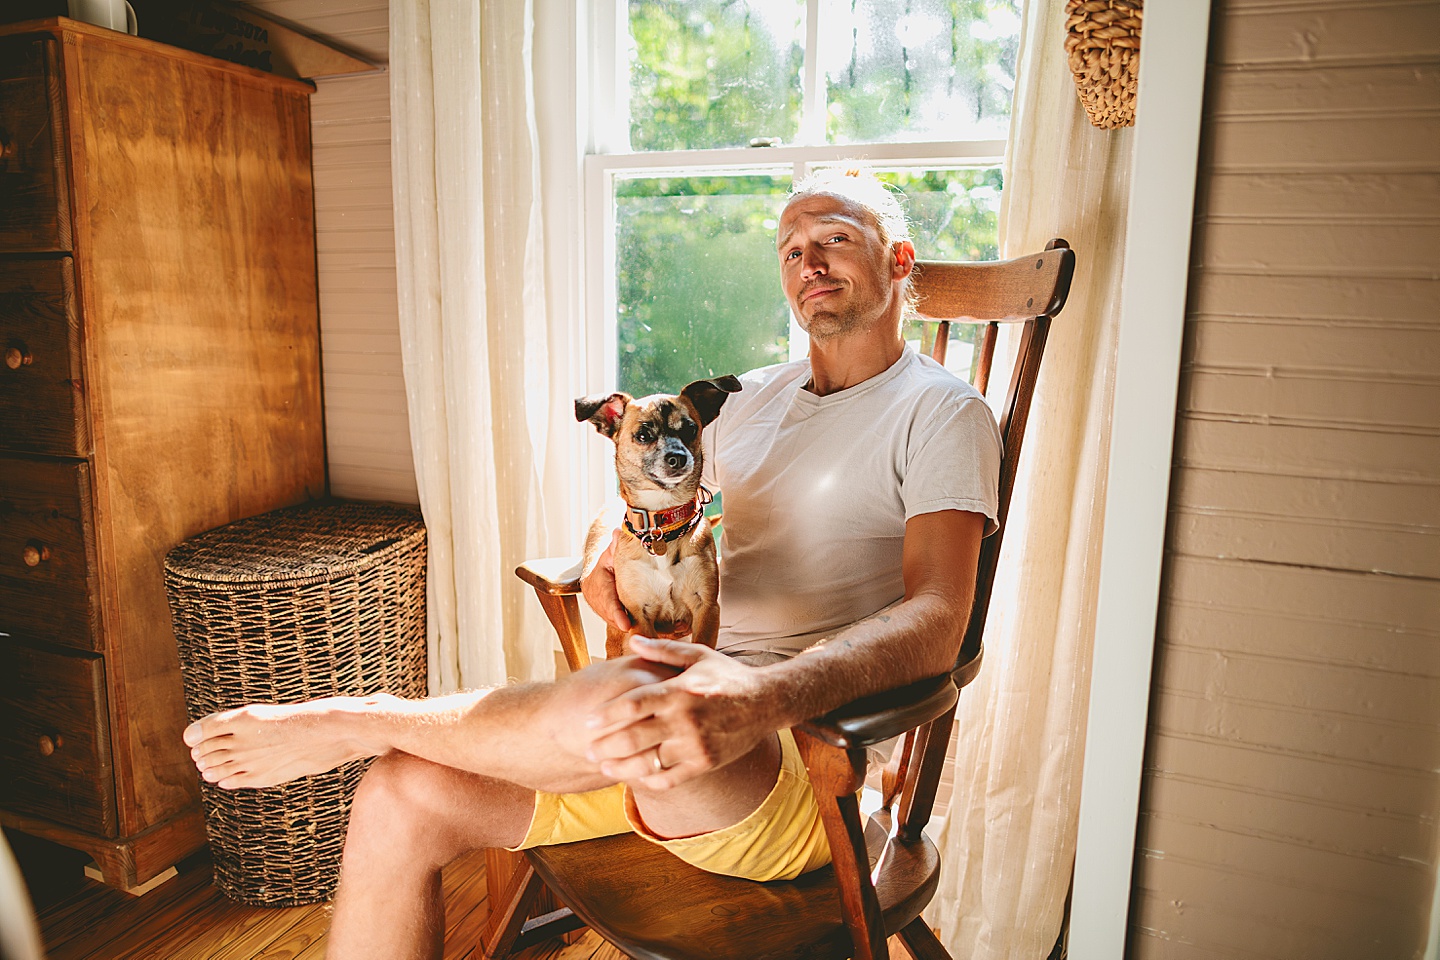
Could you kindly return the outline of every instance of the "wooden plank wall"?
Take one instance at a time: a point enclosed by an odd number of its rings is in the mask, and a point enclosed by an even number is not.
[[[1437,860],[1436,821],[1440,789],[1440,3],[1313,0],[1215,0],[1167,549],[1132,909],[1130,954],[1138,958],[1420,958],[1425,947]]]
[[[330,487],[335,496],[418,503],[400,355],[391,180],[389,74],[381,73],[319,80],[311,104],[325,410]],[[376,64],[388,62],[388,0],[250,0],[248,5],[332,41]]]

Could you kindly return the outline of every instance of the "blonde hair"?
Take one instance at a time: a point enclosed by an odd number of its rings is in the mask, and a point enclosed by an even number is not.
[[[882,181],[870,171],[857,167],[842,168],[825,168],[815,171],[794,183],[787,199],[787,206],[799,198],[815,195],[828,195],[852,202],[861,208],[873,218],[879,230],[881,239],[888,247],[899,242],[912,241],[910,224],[901,201],[903,194]]]

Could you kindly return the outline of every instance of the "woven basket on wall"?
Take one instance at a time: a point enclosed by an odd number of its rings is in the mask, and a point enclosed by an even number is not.
[[[416,512],[372,504],[325,502],[277,511],[211,530],[175,547],[165,559],[166,580],[190,720],[249,703],[288,703],[335,695],[393,694],[413,698],[426,694],[425,529]],[[244,903],[274,906],[312,903],[330,899],[335,888],[353,793],[368,762],[363,761],[270,789],[226,791],[202,782],[201,789],[217,884],[227,896]]]
[[[1143,0],[1067,0],[1065,49],[1078,92],[1091,124],[1103,130],[1133,125],[1138,77]]]

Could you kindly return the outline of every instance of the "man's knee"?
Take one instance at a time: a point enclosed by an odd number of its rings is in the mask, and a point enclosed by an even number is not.
[[[446,793],[441,787],[446,769],[437,764],[403,753],[392,753],[375,758],[356,789],[350,821],[352,832],[371,828],[388,831],[433,822],[436,815],[443,812],[435,808],[436,799]]]
[[[361,781],[354,798],[347,841],[347,857],[352,846],[415,851],[419,859],[439,866],[465,851],[482,847],[514,846],[523,839],[533,811],[534,791],[511,783],[455,769],[403,753],[391,753],[376,759]]]

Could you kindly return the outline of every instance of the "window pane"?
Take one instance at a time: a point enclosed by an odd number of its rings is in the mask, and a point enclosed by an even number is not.
[[[1007,134],[1019,31],[1019,0],[821,0],[820,41],[828,95],[827,137],[831,143],[887,142],[917,140],[1002,139]]]
[[[804,40],[805,2],[798,0],[628,0],[631,49],[631,146],[638,151],[747,146],[752,138],[777,137],[786,142],[794,142],[799,126]]]
[[[788,176],[638,177],[616,181],[616,235],[618,388],[637,396],[658,392],[675,392],[693,379],[744,371],[787,359],[789,311],[780,288],[774,237],[777,214],[790,185]]]

